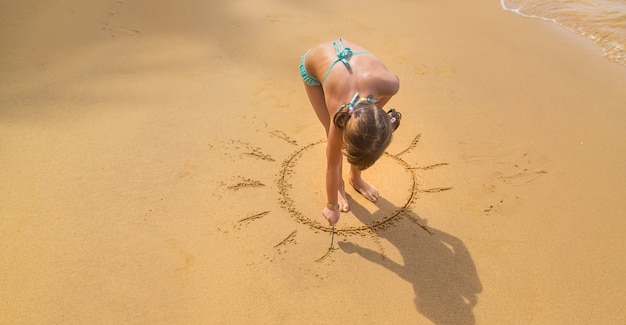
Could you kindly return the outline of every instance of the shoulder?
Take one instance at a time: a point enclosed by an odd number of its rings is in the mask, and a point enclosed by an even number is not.
[[[376,97],[390,97],[395,95],[399,90],[400,85],[398,77],[394,74],[385,69],[383,69],[370,78],[371,83],[371,87],[374,89],[378,96]]]
[[[385,82],[384,91],[387,96],[392,96],[396,94],[399,90],[400,84],[398,76],[394,74],[390,73],[389,73],[387,77],[389,79]]]

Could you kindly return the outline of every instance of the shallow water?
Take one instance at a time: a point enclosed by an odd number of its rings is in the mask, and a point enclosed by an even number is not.
[[[541,19],[553,22],[564,26],[576,33],[586,37],[603,50],[605,57],[626,67],[626,0],[501,0],[502,8],[516,13],[526,17]]]

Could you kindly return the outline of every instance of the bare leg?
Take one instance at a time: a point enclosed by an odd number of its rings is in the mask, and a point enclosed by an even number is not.
[[[340,180],[340,181],[338,193],[338,202],[340,210],[340,211],[345,212],[349,211],[350,207],[348,202],[347,197],[345,190],[345,185],[343,179]]]
[[[362,171],[358,169],[359,168],[351,164],[350,174],[349,179],[352,186],[361,194],[370,201],[374,202],[378,199],[379,195],[378,190],[362,179],[361,174]]]
[[[310,102],[313,107],[316,114],[318,118],[324,127],[327,135],[328,136],[329,129],[330,125],[330,118],[326,104],[324,91],[321,86],[310,86],[304,83],[305,88]]]
[[[310,86],[304,83],[305,88],[309,99],[313,107],[318,118],[324,127],[327,137],[329,132],[330,124],[330,116],[326,104],[324,92],[322,86]],[[338,203],[340,207],[340,210],[344,212],[349,211],[349,206],[347,198],[345,191],[345,186],[342,178],[339,185],[338,196]]]

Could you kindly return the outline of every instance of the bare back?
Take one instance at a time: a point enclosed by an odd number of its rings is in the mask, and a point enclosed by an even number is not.
[[[354,43],[343,40],[343,46],[352,50],[355,54],[345,58],[349,65],[344,64],[338,57],[337,51],[332,42],[321,44],[311,49],[307,57],[306,68],[310,73],[324,84],[324,96],[329,115],[332,116],[339,106],[348,102],[357,91],[363,97],[371,97],[380,100],[381,107],[398,91],[399,83],[397,76],[391,73],[380,60],[364,48]]]

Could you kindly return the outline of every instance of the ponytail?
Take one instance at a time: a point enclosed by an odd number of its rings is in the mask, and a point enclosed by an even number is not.
[[[401,118],[402,118],[402,114],[394,109],[390,109],[387,113],[388,117],[389,116],[392,129],[394,131],[399,127]]]
[[[333,122],[336,127],[341,130],[345,130],[344,129],[348,121],[352,114],[353,110],[353,108],[348,106],[344,104],[338,109],[333,118]]]

